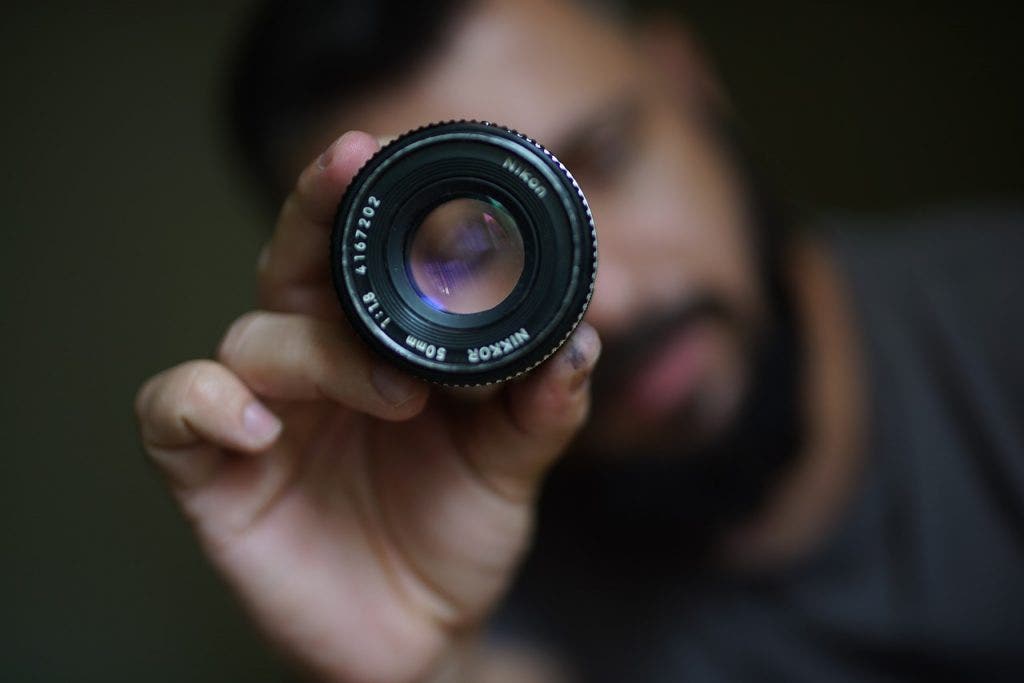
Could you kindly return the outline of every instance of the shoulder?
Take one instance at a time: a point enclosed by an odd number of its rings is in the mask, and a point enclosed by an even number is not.
[[[1024,292],[1024,205],[1004,204],[932,208],[881,217],[875,216],[830,215],[817,221],[818,233],[823,237],[856,294],[898,305],[921,305],[929,301],[946,308],[980,307],[977,313],[1014,313],[998,307],[1016,308],[1022,313],[1018,316],[1024,324],[1024,309],[1018,299]]]
[[[935,208],[883,217],[831,216],[819,221],[820,231],[846,280],[862,320],[874,329],[867,332],[888,342],[907,341],[921,353],[942,352],[945,361],[956,364],[965,363],[1002,384],[1007,383],[1016,390],[1024,388],[1024,355],[1018,353],[1024,341],[1024,205],[1003,204]]]
[[[1024,281],[1024,204],[999,204],[934,207],[882,216],[839,214],[828,215],[817,221],[820,233],[831,246],[842,265],[853,268],[864,267],[878,268],[880,276],[894,275],[898,279],[912,276],[947,280],[962,276],[978,282],[1008,277]]]
[[[883,214],[832,212],[815,218],[810,227],[844,255],[875,260],[881,257],[883,261],[905,260],[916,265],[943,263],[949,265],[993,257],[1007,256],[1005,247],[1024,245],[1024,204],[1013,203],[967,204],[928,207]]]

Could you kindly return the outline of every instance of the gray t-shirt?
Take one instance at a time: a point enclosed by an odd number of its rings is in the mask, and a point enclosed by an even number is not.
[[[771,575],[734,577],[687,571],[671,563],[622,561],[613,546],[600,553],[565,548],[571,539],[546,538],[543,532],[497,623],[553,648],[586,683],[633,681],[791,681],[1024,680],[1024,304],[1024,211],[1012,208],[922,213],[895,221],[826,221],[821,230],[852,296],[866,355],[871,403],[869,451],[856,494],[831,536],[814,555]]]

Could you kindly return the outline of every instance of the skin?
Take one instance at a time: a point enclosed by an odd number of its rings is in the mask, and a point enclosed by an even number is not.
[[[544,473],[577,436],[623,458],[652,433],[681,449],[727,424],[746,386],[748,369],[742,341],[732,329],[706,322],[690,332],[697,376],[689,399],[701,404],[693,423],[671,430],[637,422],[613,403],[595,403],[601,426],[586,422],[591,407],[590,380],[604,339],[614,343],[644,318],[671,309],[699,292],[712,292],[753,329],[766,316],[735,174],[703,129],[701,113],[722,100],[683,33],[664,29],[633,37],[563,2],[479,2],[458,21],[444,50],[401,82],[331,113],[291,155],[314,162],[285,164],[284,173],[299,175],[258,266],[260,308],[231,324],[214,360],[189,361],[149,379],[135,400],[142,438],[210,559],[254,619],[277,645],[321,680],[353,682],[559,680],[557,670],[528,655],[494,656],[476,645],[474,634],[509,584],[530,539],[536,495]],[[502,121],[543,141],[571,167],[586,190],[599,226],[602,253],[597,288],[585,321],[559,353],[525,379],[473,400],[428,389],[370,354],[343,321],[323,262],[335,208],[354,172],[378,149],[378,141],[429,121],[463,117]],[[838,281],[825,254],[811,244],[797,244],[789,267],[808,342],[808,450],[759,516],[722,543],[721,561],[752,568],[783,563],[807,552],[827,534],[856,478],[860,404],[854,327]]]

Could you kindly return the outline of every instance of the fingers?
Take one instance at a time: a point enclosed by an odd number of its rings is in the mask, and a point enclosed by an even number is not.
[[[523,500],[533,496],[542,475],[564,449],[586,419],[590,404],[589,379],[600,354],[601,342],[594,328],[582,322],[567,342],[554,356],[523,381],[512,384],[495,400],[481,405],[467,437],[464,449],[466,459],[479,476],[504,497],[514,500]]]
[[[296,314],[254,312],[244,315],[232,325],[219,349],[218,358],[259,395],[283,400],[313,400],[327,398],[360,412],[391,420],[408,419],[422,410],[429,392],[425,383],[406,375],[375,356],[343,326],[336,323]]]
[[[135,409],[144,446],[154,461],[178,486],[187,488],[200,485],[212,475],[221,457],[221,449],[253,453],[265,450],[276,440],[281,430],[281,422],[260,403],[242,381],[223,366],[211,361],[191,361],[154,376],[140,389],[135,402]]]
[[[316,160],[301,173],[296,186],[283,205],[273,237],[261,256],[259,272],[261,303],[270,310],[297,312],[335,319],[341,314],[331,289],[328,256],[330,252],[329,239],[336,210],[345,190],[357,171],[379,148],[377,141],[366,133],[350,131],[339,138]]]
[[[534,498],[543,473],[564,449],[586,417],[589,405],[588,379],[599,354],[600,342],[593,328],[582,324],[561,350],[521,382],[505,386],[499,394],[484,402],[468,403],[444,395],[429,409],[446,418],[447,428],[441,432],[429,430],[430,420],[414,425],[413,440],[396,448],[381,448],[373,462],[372,481],[376,482],[382,519],[393,544],[427,588],[423,609],[440,621],[458,628],[477,619],[501,592],[528,541]],[[451,398],[449,406],[442,399]]]

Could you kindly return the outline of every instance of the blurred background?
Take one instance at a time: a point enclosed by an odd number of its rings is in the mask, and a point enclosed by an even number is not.
[[[185,359],[209,355],[229,321],[252,306],[253,262],[271,227],[228,150],[219,113],[227,60],[248,3],[239,0],[142,3],[23,3],[7,8],[0,26],[0,141],[4,243],[0,250],[3,384],[0,462],[0,681],[287,681],[286,668],[265,649],[202,558],[137,444],[131,407],[134,391],[146,376]],[[720,2],[693,0],[678,4],[711,54],[772,176],[797,204],[819,211],[906,213],[928,205],[1024,198],[1024,97],[1019,22],[994,3],[926,4],[900,0],[870,7],[860,2]]]

